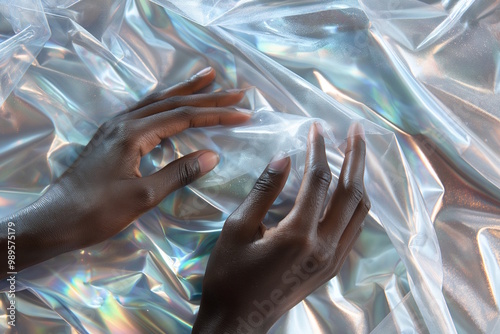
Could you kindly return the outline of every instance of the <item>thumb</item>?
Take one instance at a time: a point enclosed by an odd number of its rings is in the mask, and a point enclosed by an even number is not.
[[[154,174],[133,180],[138,183],[134,186],[144,190],[141,192],[147,195],[143,200],[147,206],[152,207],[157,205],[167,196],[171,193],[191,183],[197,179],[211,171],[219,162],[219,157],[215,152],[207,150],[203,150],[192,153],[172,162]]]

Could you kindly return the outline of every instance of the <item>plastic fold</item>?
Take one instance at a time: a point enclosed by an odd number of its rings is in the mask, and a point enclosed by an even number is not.
[[[245,88],[245,97],[237,107],[252,114],[250,122],[237,126],[190,129],[161,143],[140,162],[142,175],[153,173],[174,159],[200,149],[212,149],[222,157],[219,165],[209,174],[173,194],[118,235],[96,246],[61,255],[17,274],[18,333],[190,333],[198,308],[206,262],[227,216],[240,204],[268,163],[274,159],[290,155],[293,167],[286,185],[266,217],[265,224],[277,224],[292,207],[303,176],[308,128],[319,122],[326,140],[328,161],[334,177],[329,194],[335,189],[344,155],[347,130],[354,121],[364,124],[367,148],[365,183],[372,205],[363,230],[339,274],[283,316],[272,328],[270,333],[494,333],[500,330],[500,157],[500,10],[497,2],[473,0],[455,1],[394,1],[370,0],[311,1],[107,0],[97,3],[89,0],[0,0],[0,217],[7,216],[32,202],[70,166],[101,124],[148,95],[184,80],[208,65],[217,69],[217,79],[205,92]],[[0,282],[0,332],[10,332],[5,311],[7,282]]]

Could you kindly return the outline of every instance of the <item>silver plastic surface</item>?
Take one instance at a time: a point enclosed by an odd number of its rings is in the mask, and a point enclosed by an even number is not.
[[[252,122],[237,128],[192,129],[163,143],[142,161],[141,169],[149,173],[176,157],[204,147],[219,151],[222,163],[213,172],[186,189],[178,191],[111,240],[83,250],[65,254],[19,273],[18,333],[50,332],[115,333],[146,332],[189,333],[196,315],[206,261],[226,217],[244,197],[268,161],[279,155],[292,155],[293,170],[283,193],[267,217],[274,224],[290,209],[302,175],[307,129],[312,122],[321,120],[328,139],[328,159],[335,177],[339,174],[347,129],[353,120],[361,118],[367,133],[367,161],[365,183],[373,206],[362,233],[340,274],[286,314],[272,329],[273,333],[417,332],[446,333],[494,333],[500,331],[500,108],[500,11],[498,1],[364,1],[229,1],[108,0],[97,3],[89,0],[0,0],[0,127],[0,216],[6,216],[35,200],[74,160],[79,147],[86,144],[101,123],[154,91],[169,87],[210,64],[219,72],[212,89],[247,88],[246,97],[239,107],[256,112]],[[0,328],[7,331],[7,317],[0,317]],[[0,295],[0,305],[7,305],[7,296]]]

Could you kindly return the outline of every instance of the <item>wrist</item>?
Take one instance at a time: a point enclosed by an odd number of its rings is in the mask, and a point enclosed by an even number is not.
[[[85,228],[84,222],[91,211],[88,207],[89,203],[77,199],[78,189],[62,182],[56,182],[35,202],[27,209],[36,213],[35,219],[31,219],[32,213],[24,220],[26,233],[31,238],[35,240],[38,244],[49,252],[53,252],[56,255],[84,247],[85,241],[80,237],[85,234],[78,230],[78,227]]]
[[[1,235],[2,253],[7,246],[3,247],[3,244],[8,242],[7,237],[8,226],[12,226],[8,233],[13,233],[15,239],[9,239],[15,243],[16,255],[15,267],[17,271],[47,260],[58,255],[78,248],[81,243],[78,239],[77,233],[71,233],[67,227],[72,225],[71,222],[80,219],[81,211],[70,204],[72,200],[60,185],[57,184],[50,187],[38,200],[14,214],[10,216],[0,220]]]

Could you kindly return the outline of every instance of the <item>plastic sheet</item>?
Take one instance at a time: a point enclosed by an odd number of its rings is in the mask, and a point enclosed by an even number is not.
[[[7,97],[26,71],[49,38],[50,32],[46,18],[40,1],[25,0],[15,1],[0,2],[0,21],[1,27],[0,42],[0,104],[2,104]]]
[[[293,203],[297,191],[304,173],[305,155],[307,148],[307,138],[309,129],[313,123],[321,124],[326,141],[333,147],[335,140],[327,123],[320,119],[306,118],[272,111],[260,110],[254,114],[249,122],[237,127],[217,127],[210,129],[190,129],[174,137],[170,140],[175,152],[175,159],[202,147],[210,149],[218,153],[221,160],[218,166],[211,172],[189,186],[194,191],[201,196],[209,203],[223,212],[229,214],[235,210],[247,195],[268,163],[274,159],[289,156],[293,157],[292,166],[292,174],[289,179],[288,186],[282,193],[279,201]],[[335,161],[341,160],[337,150],[337,154]],[[292,195],[287,196],[289,188]]]
[[[496,332],[499,328],[500,179],[499,64],[499,4],[485,1],[261,1],[105,1],[96,6],[93,1],[0,1],[0,102],[5,100],[0,110],[0,216],[7,215],[30,203],[71,164],[79,147],[86,144],[100,123],[152,92],[183,80],[208,64],[219,71],[213,89],[247,87],[246,100],[239,106],[256,112],[253,123],[233,128],[193,129],[164,143],[141,161],[141,170],[148,172],[187,152],[209,146],[222,154],[220,167],[195,184],[172,195],[116,237],[94,247],[65,254],[18,274],[18,332],[147,332],[188,333],[196,315],[205,264],[226,216],[245,195],[266,163],[278,154],[292,155],[294,167],[285,189],[268,216],[271,224],[288,211],[301,179],[306,128],[316,119],[322,119],[329,134],[328,157],[334,175],[338,176],[347,129],[352,120],[362,118],[367,134],[367,161],[365,183],[373,206],[362,233],[340,274],[286,314],[272,329],[273,333],[418,332]],[[7,330],[6,317],[0,318],[0,328]],[[0,303],[5,306],[8,298],[2,293]],[[260,139],[249,143],[247,137]]]

